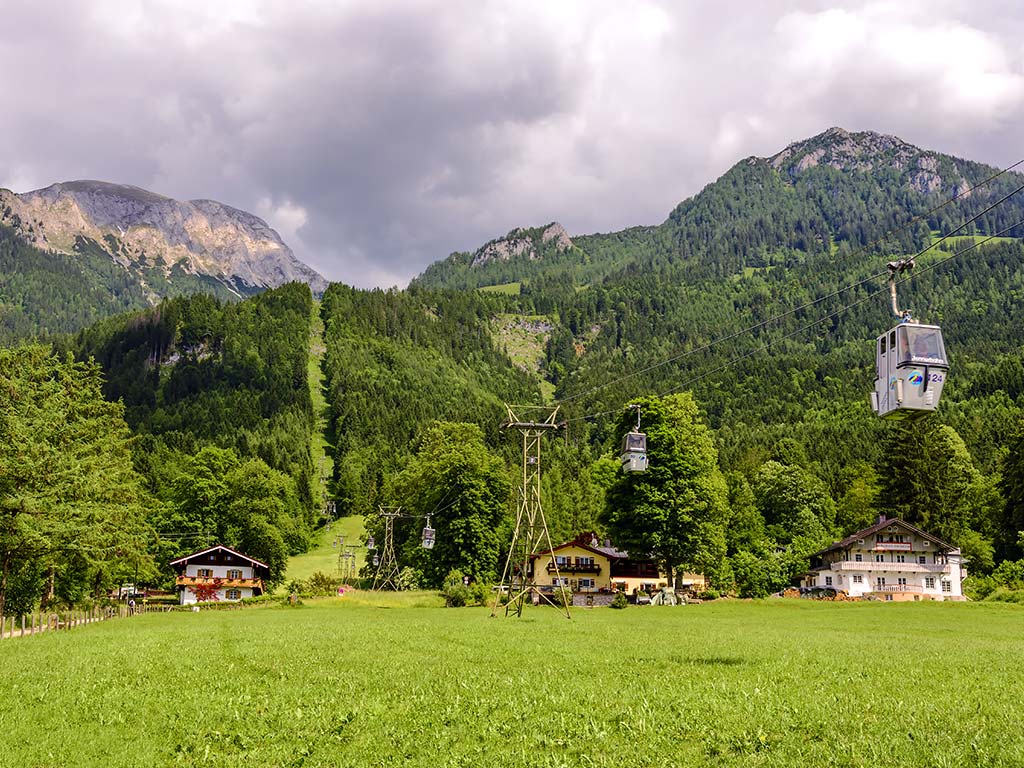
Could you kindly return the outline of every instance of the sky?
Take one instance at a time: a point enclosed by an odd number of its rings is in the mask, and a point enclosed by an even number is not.
[[[1012,0],[903,0],[899,2],[539,0],[364,0],[219,0],[215,2],[111,0],[4,0],[0,38],[0,187],[22,192],[77,178],[132,184],[178,199],[211,198],[267,219],[301,259],[330,279],[364,287],[400,285],[452,251],[470,251],[514,228],[560,221],[572,235],[662,222],[671,210],[746,156],[768,156],[833,126],[893,134],[919,146],[1003,167],[1024,158],[1024,6]]]

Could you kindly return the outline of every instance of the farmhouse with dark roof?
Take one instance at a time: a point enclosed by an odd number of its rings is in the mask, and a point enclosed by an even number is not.
[[[900,519],[887,519],[882,515],[876,523],[851,535],[812,555],[810,570],[801,578],[800,587],[842,590],[853,596],[872,596],[886,601],[933,600],[964,600],[961,583],[964,577],[962,553],[958,548]]]

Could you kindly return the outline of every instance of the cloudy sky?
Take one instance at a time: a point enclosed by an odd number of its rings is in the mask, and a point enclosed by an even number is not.
[[[561,221],[573,235],[660,222],[678,202],[700,190],[743,156],[766,156],[832,126],[896,134],[912,143],[1004,167],[1024,157],[1024,6],[1011,0],[903,0],[899,2],[713,1],[666,2],[481,0],[297,0],[178,2],[4,0],[0,38],[0,186],[21,192],[65,180],[88,178],[132,184],[181,199],[213,198],[267,218],[302,259],[330,278],[364,287],[403,285],[428,264],[456,250],[470,250],[516,226]]]

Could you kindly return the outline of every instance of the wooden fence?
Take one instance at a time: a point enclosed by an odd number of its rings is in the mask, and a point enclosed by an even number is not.
[[[123,605],[115,607],[96,607],[89,609],[42,612],[37,612],[15,616],[0,616],[0,640],[29,636],[48,631],[66,631],[93,623],[120,618],[127,618],[148,613],[173,611],[176,606],[164,605],[137,605],[133,608]]]

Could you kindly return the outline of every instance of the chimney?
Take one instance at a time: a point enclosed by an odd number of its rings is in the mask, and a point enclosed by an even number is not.
[[[611,547],[611,543],[610,539],[605,538],[607,539],[604,539],[603,546],[606,548],[610,549]]]
[[[883,513],[878,515],[878,523],[881,523],[886,522],[887,518],[886,514]]]

